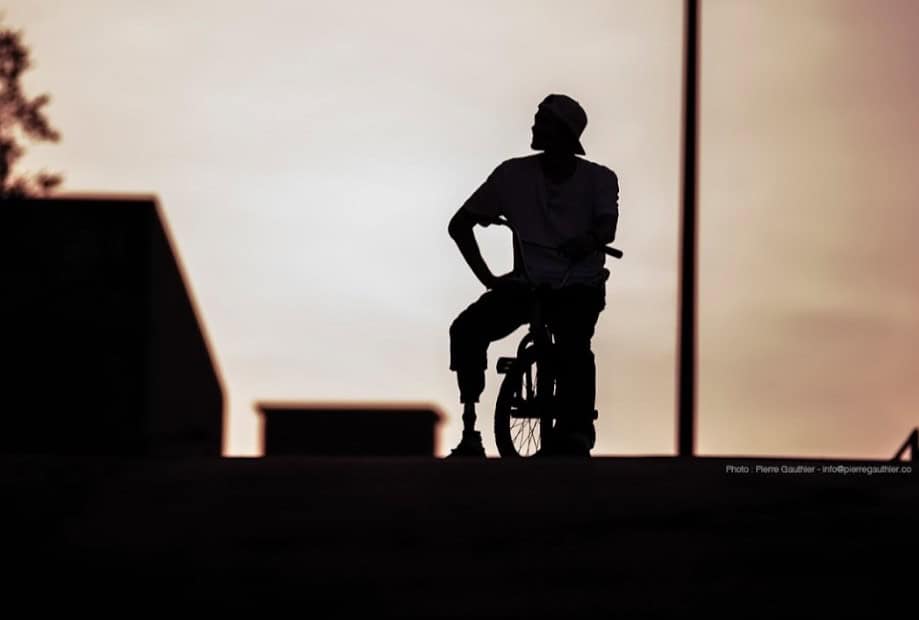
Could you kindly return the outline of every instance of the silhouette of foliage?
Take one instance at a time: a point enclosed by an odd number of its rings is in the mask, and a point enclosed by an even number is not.
[[[62,182],[62,176],[42,171],[34,175],[22,174],[14,175],[14,167],[25,151],[22,141],[26,139],[34,142],[43,141],[57,142],[61,136],[51,125],[43,109],[50,102],[50,97],[45,93],[30,100],[24,93],[20,81],[21,75],[31,66],[28,49],[22,41],[22,31],[15,31],[0,25],[0,199],[16,197],[47,195]]]

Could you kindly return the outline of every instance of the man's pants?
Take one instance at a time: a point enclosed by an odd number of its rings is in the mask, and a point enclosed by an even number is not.
[[[593,435],[593,412],[595,408],[596,380],[596,367],[590,343],[599,314],[605,306],[605,288],[582,285],[573,285],[548,292],[543,302],[543,318],[555,338],[559,359],[557,394],[562,406],[559,425],[570,426],[571,430],[586,429]],[[507,336],[531,319],[531,295],[524,285],[508,287],[488,291],[459,315],[450,327],[450,368],[457,373],[461,403],[477,402],[484,388],[488,344]]]

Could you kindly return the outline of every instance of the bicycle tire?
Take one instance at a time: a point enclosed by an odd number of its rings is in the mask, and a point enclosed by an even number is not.
[[[533,456],[542,446],[545,437],[551,428],[552,420],[551,415],[539,415],[535,398],[535,386],[533,382],[538,380],[538,370],[535,359],[529,355],[522,355],[504,376],[496,402],[494,421],[494,430],[496,445],[502,458],[525,458]],[[519,414],[525,408],[529,408],[524,417]],[[528,373],[531,378],[527,386]]]

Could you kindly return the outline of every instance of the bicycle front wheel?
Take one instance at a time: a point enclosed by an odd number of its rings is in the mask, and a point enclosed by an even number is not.
[[[552,419],[545,406],[541,406],[536,397],[539,378],[539,370],[535,361],[527,356],[516,363],[505,375],[498,394],[494,419],[494,428],[496,444],[500,455],[507,458],[531,457],[542,447],[545,438],[551,430]],[[540,388],[552,390],[553,386],[547,385]]]

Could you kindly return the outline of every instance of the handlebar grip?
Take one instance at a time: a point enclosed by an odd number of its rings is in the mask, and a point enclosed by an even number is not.
[[[618,259],[621,259],[624,255],[622,251],[616,248],[609,246],[604,246],[603,251],[608,255]]]

